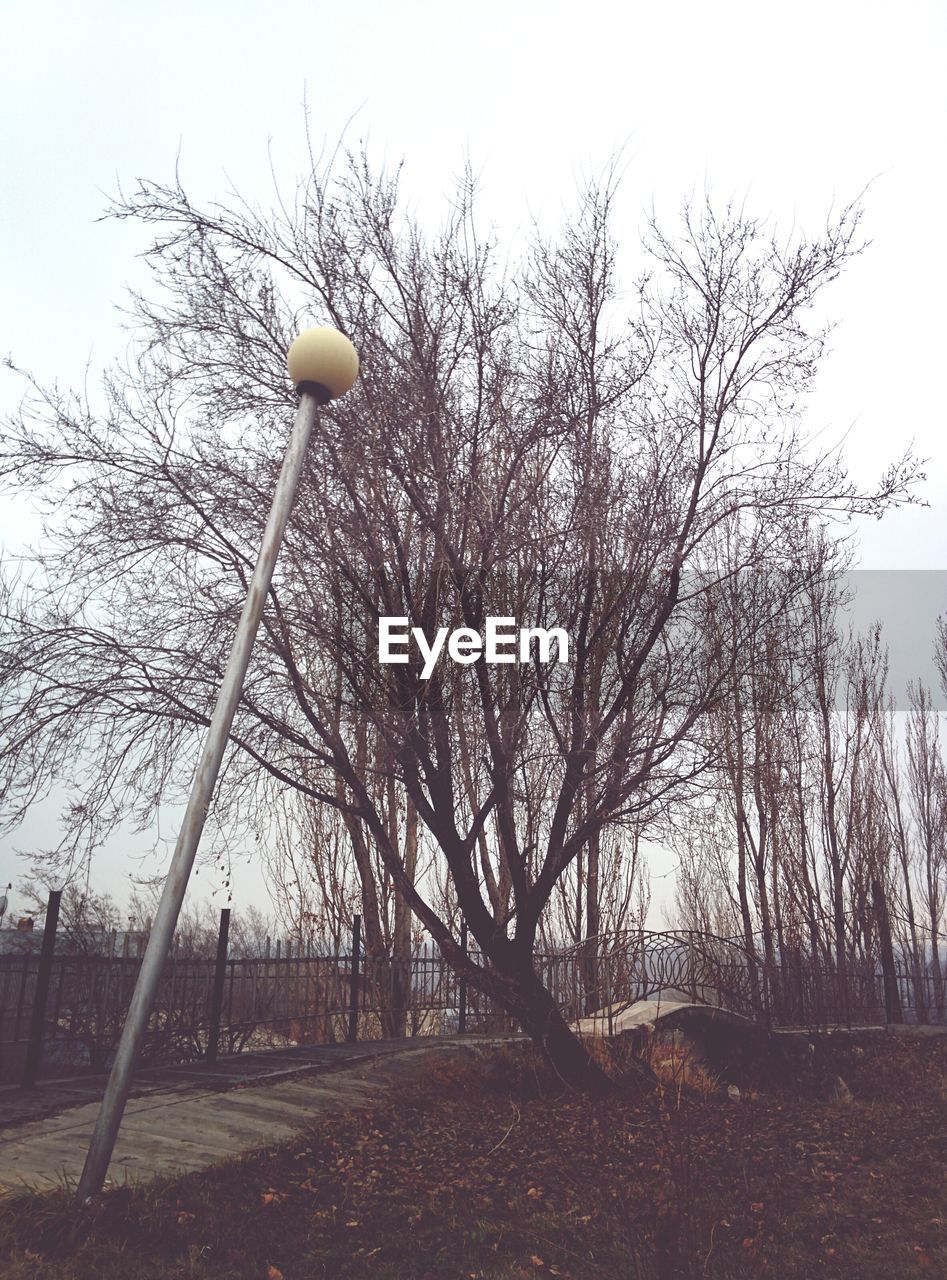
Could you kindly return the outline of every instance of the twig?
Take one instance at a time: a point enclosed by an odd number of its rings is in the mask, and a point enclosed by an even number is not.
[[[499,1142],[487,1153],[487,1158],[502,1146],[511,1133],[513,1128],[520,1118],[520,1113],[515,1103],[510,1102],[515,1114],[514,1118],[509,1127]]]
[[[706,1277],[710,1258],[714,1250],[715,1244],[714,1238],[717,1227],[719,1224],[719,1220],[713,1223],[710,1235],[710,1247],[704,1261],[702,1274]]]

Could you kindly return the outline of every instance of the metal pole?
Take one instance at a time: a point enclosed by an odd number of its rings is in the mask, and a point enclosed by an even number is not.
[[[212,1063],[217,1059],[221,1014],[227,959],[230,917],[230,908],[221,908],[220,921],[214,979],[212,995],[206,1060]]]
[[[181,829],[167,876],[76,1194],[81,1203],[102,1189],[130,1089],[134,1065],[147,1025],[184,896],[226,746],[285,528],[290,514],[319,403],[316,390],[301,390],[294,426],[278,480],[261,547],[222,682]]]
[[[61,890],[51,890],[48,898],[32,1013],[30,1034],[21,1081],[21,1088],[30,1088],[34,1084],[39,1069],[42,1052],[42,1039],[60,907]]]
[[[352,941],[352,953],[350,971],[350,1002],[348,1032],[348,1042],[355,1043],[357,1039],[358,1001],[359,991],[359,965],[361,917],[358,913],[353,916]]]

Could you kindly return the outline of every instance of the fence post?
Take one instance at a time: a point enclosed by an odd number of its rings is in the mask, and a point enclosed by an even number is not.
[[[355,1043],[357,1039],[359,959],[360,947],[361,915],[355,914],[353,918],[352,935],[352,953],[350,971],[350,1001],[348,1034],[347,1038],[349,1043]]]
[[[462,973],[460,978],[459,989],[459,1008],[458,1033],[462,1035],[466,1033],[467,1015],[467,977]],[[460,930],[460,944],[465,957],[467,954],[467,944],[468,936],[466,920],[462,920]]]
[[[34,1084],[39,1070],[42,1051],[43,1026],[45,1017],[60,907],[61,891],[53,890],[49,892],[31,1020],[30,1035],[26,1053],[21,1083],[21,1088],[30,1088]]]
[[[220,920],[214,978],[211,1003],[208,1043],[205,1057],[207,1061],[212,1063],[217,1061],[221,1013],[228,952],[230,908],[222,908],[220,912]]]

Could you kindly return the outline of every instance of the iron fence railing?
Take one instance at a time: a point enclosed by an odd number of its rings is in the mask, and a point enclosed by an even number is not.
[[[943,978],[930,966],[914,970],[895,962],[891,984],[887,992],[883,972],[872,960],[848,959],[841,971],[797,952],[785,955],[777,965],[749,952],[732,940],[686,931],[653,932],[635,931],[591,939],[554,955],[537,957],[537,968],[567,1020],[591,1032],[620,1030],[622,1013],[644,1000],[683,1001],[720,1006],[767,1026],[816,1028],[914,1023],[943,1023],[945,1019],[945,986]]]
[[[171,956],[166,963],[143,1047],[144,1062],[180,1062],[266,1048],[467,1032],[497,1032],[517,1029],[507,1013],[456,975],[431,946],[417,948],[409,960],[363,955],[355,928],[349,952],[325,956],[289,943],[259,957],[228,957],[225,919],[217,959]],[[769,1025],[819,1027],[892,1022],[892,992],[872,963],[848,964],[843,974],[797,955],[770,966],[728,941],[696,934],[636,932],[589,940],[572,949],[537,955],[534,966],[568,1021],[587,1030],[613,1031],[623,1011],[640,999],[686,1000],[719,1005]],[[58,955],[50,945],[43,953],[0,954],[0,1083],[31,1082],[37,1077],[109,1068],[142,961],[127,948],[98,955]],[[944,1022],[944,991],[934,974],[896,967],[897,1017],[909,1022]]]
[[[429,946],[420,948],[408,960],[366,956],[357,951],[326,956],[285,942],[263,956],[215,959],[171,956],[165,964],[140,1059],[149,1064],[182,1062],[268,1048],[469,1032],[496,1032],[514,1029],[514,1023],[498,1006],[462,981]],[[43,959],[34,953],[0,955],[0,1083],[31,1082],[33,1077],[108,1069],[112,1062],[142,960],[129,954],[53,955],[48,964],[46,996],[40,1018],[36,1062],[31,1073],[27,1068],[37,1029],[36,1007]]]

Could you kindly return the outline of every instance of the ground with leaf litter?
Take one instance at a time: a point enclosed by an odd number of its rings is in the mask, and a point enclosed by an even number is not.
[[[947,1040],[885,1036],[809,1053],[818,1066],[790,1081],[767,1078],[762,1089],[744,1075],[738,1090],[677,1047],[652,1050],[658,1089],[627,1081],[608,1096],[592,1098],[562,1091],[521,1046],[495,1052],[478,1062],[435,1061],[418,1081],[369,1111],[330,1115],[292,1145],[172,1182],[110,1193],[78,1219],[61,1193],[0,1203],[0,1275],[11,1280],[148,1280],[171,1277],[217,1280],[506,1280],[552,1276],[579,1280],[689,1277],[893,1280],[947,1276]],[[835,1086],[840,1073],[851,1093]]]

